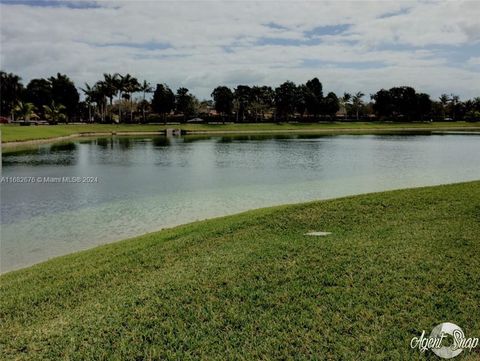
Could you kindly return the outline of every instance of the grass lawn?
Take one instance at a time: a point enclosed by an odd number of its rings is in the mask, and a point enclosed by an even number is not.
[[[223,125],[219,124],[212,125],[204,124],[160,125],[123,125],[101,124],[69,125],[43,126],[33,126],[23,127],[16,125],[4,125],[0,126],[3,142],[21,141],[52,138],[65,136],[82,133],[103,132],[152,132],[159,131],[166,128],[179,128],[191,131],[206,131],[210,132],[235,131],[289,131],[293,130],[298,131],[330,131],[350,129],[363,130],[391,130],[407,128],[412,130],[417,128],[437,130],[444,129],[446,130],[451,129],[478,128],[480,131],[480,123],[456,122],[428,123],[384,123],[376,122],[372,123],[360,122],[351,123],[343,122],[334,122],[332,123],[321,123],[302,124],[282,123],[283,124],[269,123],[239,124],[227,124]]]
[[[425,330],[428,335],[435,325],[448,321],[458,324],[468,337],[480,337],[480,181],[468,183],[371,194],[325,201],[263,209],[182,226],[55,259],[23,270],[8,273],[0,277],[0,358],[20,360],[96,360],[205,359],[212,360],[243,359],[410,360],[439,358],[409,348],[410,339]],[[464,351],[458,360],[479,360],[480,352],[478,348],[471,353]],[[333,232],[327,237],[303,236],[309,230]]]

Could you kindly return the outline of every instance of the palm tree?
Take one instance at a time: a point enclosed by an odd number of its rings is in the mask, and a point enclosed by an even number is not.
[[[365,94],[359,91],[353,96],[352,101],[352,106],[356,113],[356,119],[358,122],[359,118],[359,113],[360,109],[363,104],[363,103],[362,99]]]
[[[153,92],[153,89],[150,84],[145,79],[141,85],[140,83],[139,91],[143,92],[142,112],[143,120],[144,124],[146,122],[145,111],[146,93],[150,93]]]
[[[111,86],[104,81],[98,81],[95,85],[95,97],[97,105],[101,114],[102,121],[105,122],[108,111],[109,113],[109,120],[112,121],[112,107],[113,109],[112,102],[113,104],[112,97],[113,99]],[[107,99],[110,99],[110,109],[107,103]]]
[[[118,93],[118,89],[117,84],[118,86],[120,76],[118,73],[112,74],[104,73],[104,80],[97,83],[105,97],[109,99],[110,107],[109,112],[109,116],[112,120],[113,97]]]
[[[126,82],[124,81],[124,77],[117,73],[114,75],[113,82],[115,92],[118,96],[118,114],[119,118],[118,121],[120,124],[121,120],[121,104],[124,91],[125,93],[126,87]]]
[[[66,108],[65,106],[61,104],[56,104],[53,100],[50,106],[44,105],[43,106],[45,115],[47,119],[53,123],[55,123],[59,121],[60,120],[66,120],[67,118],[65,112]]]
[[[93,102],[94,104],[96,95],[97,89],[95,89],[95,84],[92,88],[88,83],[85,83],[85,88],[81,88],[81,89],[84,93],[86,97],[86,102],[88,105],[89,118],[88,122],[92,122],[91,107],[91,106]]]
[[[452,111],[452,118],[454,122],[456,119],[456,110],[457,106],[460,101],[460,99],[458,95],[452,94],[451,95],[450,99]]]
[[[126,95],[126,98],[129,99],[130,103],[130,122],[134,121],[133,120],[133,93],[140,91],[141,87],[140,84],[136,78],[127,73],[123,78],[123,88]]]
[[[35,116],[37,115],[33,112],[35,111],[35,106],[31,103],[19,101],[15,107],[14,106],[14,111],[21,120],[22,118],[24,122],[29,121],[31,116]]]
[[[350,93],[345,92],[343,96],[340,99],[341,104],[344,109],[346,115],[348,118],[348,107],[350,104],[350,100],[351,102],[352,97]]]

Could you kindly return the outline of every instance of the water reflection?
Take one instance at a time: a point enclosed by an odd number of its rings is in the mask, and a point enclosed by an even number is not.
[[[120,137],[118,138],[117,139],[117,144],[118,144],[120,149],[123,150],[128,150],[131,148],[132,144],[132,139],[128,137]]]
[[[153,138],[153,145],[156,147],[168,147],[170,144],[170,139],[166,137],[157,137]]]
[[[98,138],[98,139],[91,141],[89,141],[89,143],[98,145],[100,147],[104,149],[113,147],[112,146],[113,140],[112,138]],[[86,143],[88,142],[83,142]]]
[[[64,143],[56,143],[51,145],[49,151],[50,152],[70,152],[75,151],[77,147],[75,143],[73,142],[68,142]]]
[[[187,136],[183,136],[182,139],[184,143],[192,143],[199,142],[212,139],[212,136],[208,135],[185,135]],[[170,137],[166,139],[171,139]],[[179,137],[174,137],[177,138]]]
[[[16,150],[17,151],[12,151],[2,155],[2,166],[6,167],[16,165],[27,164],[31,166],[54,165],[63,165],[61,166],[73,165],[76,161],[77,144],[71,142],[66,143],[58,143],[50,145],[42,145],[37,148]]]

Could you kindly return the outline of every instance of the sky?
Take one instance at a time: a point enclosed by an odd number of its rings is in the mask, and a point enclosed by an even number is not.
[[[443,93],[459,94],[462,99],[480,96],[480,0],[466,1],[311,1],[140,1],[108,1],[0,0],[0,64],[2,70],[20,75],[25,83],[34,78],[51,76],[58,72],[65,73],[73,79],[78,87],[100,80],[103,73],[129,73],[141,80],[145,79],[153,84],[166,83],[174,90],[182,85],[201,98],[209,98],[213,88],[219,85],[278,85],[287,80],[302,83],[314,77],[320,78],[325,92],[333,91],[340,95],[344,92],[372,94],[381,88],[409,85],[436,98]]]

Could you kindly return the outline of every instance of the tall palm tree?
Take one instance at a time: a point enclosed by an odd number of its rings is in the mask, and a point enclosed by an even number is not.
[[[126,95],[126,97],[130,102],[130,122],[134,121],[133,120],[133,93],[140,91],[141,86],[140,85],[140,84],[136,78],[127,73],[123,78],[123,88]]]
[[[50,106],[44,105],[43,106],[45,115],[47,119],[53,123],[55,123],[59,121],[60,120],[64,120],[68,119],[66,116],[65,112],[66,108],[65,106],[61,104],[56,104],[53,100]]]
[[[113,101],[112,90],[111,86],[104,81],[98,81],[95,85],[95,96],[96,102],[102,117],[102,121],[105,122],[108,112],[110,122],[112,119],[112,107]],[[107,99],[110,99],[110,106],[108,108]]]
[[[356,119],[358,122],[359,118],[359,113],[360,109],[363,104],[363,102],[362,98],[363,98],[365,94],[360,91],[353,96],[352,101],[352,106],[356,113]]]
[[[86,97],[85,100],[88,106],[89,117],[88,122],[92,122],[91,106],[93,102],[95,104],[95,100],[97,89],[95,89],[95,85],[91,86],[87,83],[85,83],[85,88],[81,88],[81,89],[84,93]]]
[[[460,99],[458,95],[452,94],[451,93],[450,102],[452,110],[452,118],[454,122],[456,119],[456,112],[457,106],[460,101]]]
[[[153,89],[150,84],[145,79],[142,84],[140,84],[139,92],[140,90],[143,94],[142,111],[143,120],[144,124],[146,120],[145,113],[145,107],[146,97],[146,93],[150,93],[153,92]]]
[[[350,104],[350,100],[351,102],[352,97],[350,93],[345,92],[343,96],[340,99],[341,104],[345,111],[345,114],[348,118],[348,107]]]
[[[126,83],[124,79],[124,77],[117,73],[114,76],[113,82],[114,86],[115,92],[118,96],[118,114],[119,118],[118,121],[120,124],[121,120],[122,111],[121,109],[123,93],[125,92],[126,88]]]
[[[22,118],[24,122],[30,120],[30,117],[37,115],[33,112],[35,111],[35,106],[31,103],[19,101],[15,107],[14,106],[14,111],[21,120]]]
[[[109,99],[110,106],[109,111],[109,116],[112,120],[113,97],[118,94],[118,86],[120,75],[117,73],[113,74],[103,73],[104,80],[99,82],[98,85],[105,97]]]

